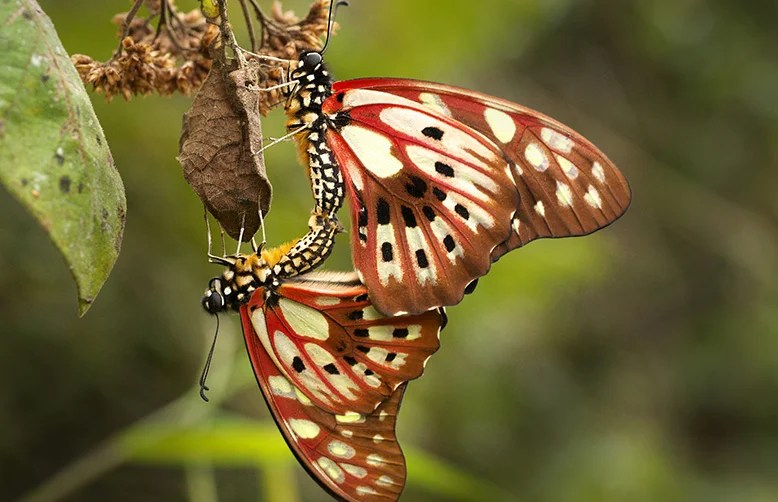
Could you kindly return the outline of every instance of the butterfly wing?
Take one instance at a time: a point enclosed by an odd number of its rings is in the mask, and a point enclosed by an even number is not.
[[[376,501],[397,500],[405,484],[406,472],[405,461],[395,434],[396,418],[406,385],[402,384],[370,414],[351,413],[339,416],[320,408],[285,376],[265,349],[253,328],[263,315],[263,299],[261,294],[254,294],[250,303],[240,308],[246,345],[258,383],[275,421],[285,440],[301,464],[320,485],[337,498],[349,501]],[[258,309],[250,310],[251,304],[258,305]]]
[[[435,310],[416,315],[386,318],[372,307],[365,288],[353,274],[315,272],[282,283],[266,302],[262,295],[254,295],[248,306],[256,335],[281,372],[319,408],[335,414],[358,413],[365,414],[372,413],[380,403],[389,398],[400,384],[421,375],[427,360],[438,348],[442,314]]]
[[[623,214],[632,199],[628,183],[612,162],[593,144],[568,127],[533,110],[480,93],[435,83],[398,79],[361,79],[334,83],[332,95],[324,103],[323,112],[339,117],[340,126],[328,132],[328,140],[344,173],[352,204],[354,262],[377,308],[384,313],[415,312],[460,301],[469,283],[487,272],[490,264],[505,253],[537,238],[585,235],[609,224]],[[423,268],[416,259],[420,249],[429,265]]]

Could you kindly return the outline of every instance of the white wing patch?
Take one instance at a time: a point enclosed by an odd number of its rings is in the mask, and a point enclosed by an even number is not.
[[[557,181],[556,188],[556,195],[558,200],[561,205],[567,207],[572,206],[573,202],[573,195],[569,185],[559,181]]]
[[[545,127],[541,129],[541,139],[553,150],[563,153],[571,153],[574,143],[571,139],[555,130]]]
[[[577,167],[567,159],[561,155],[555,154],[555,158],[568,179],[573,180],[577,178],[579,173]]]
[[[348,125],[340,129],[340,133],[349,144],[366,169],[379,178],[386,178],[394,176],[403,169],[403,163],[391,153],[393,142],[387,136],[356,125]]]
[[[312,439],[318,436],[321,430],[318,424],[306,419],[300,419],[291,418],[288,421],[290,427],[297,436],[304,439]]]
[[[510,142],[516,134],[516,124],[512,118],[506,113],[497,109],[487,107],[484,111],[484,118],[491,129],[495,137],[504,144]]]
[[[431,93],[420,93],[419,98],[420,102],[428,108],[435,112],[447,117],[452,117],[452,114],[450,110],[440,97],[439,95]]]
[[[549,166],[549,161],[543,149],[537,143],[531,142],[525,148],[524,153],[524,157],[535,170],[539,172],[544,172]]]
[[[285,318],[293,332],[303,337],[325,341],[329,335],[329,325],[327,320],[322,313],[312,308],[292,300],[284,298],[279,298],[279,304]]]

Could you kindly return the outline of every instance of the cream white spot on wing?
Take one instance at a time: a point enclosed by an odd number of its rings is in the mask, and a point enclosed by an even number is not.
[[[285,318],[296,335],[319,340],[326,340],[329,335],[329,325],[325,316],[319,311],[295,301],[284,298],[279,298],[279,304]]]
[[[419,93],[419,99],[421,103],[430,109],[438,113],[447,117],[452,117],[452,114],[450,110],[439,95],[431,93]]]
[[[341,468],[337,466],[335,462],[330,459],[326,457],[321,457],[316,461],[319,466],[331,479],[337,483],[343,483],[345,480],[345,474]]]
[[[364,478],[367,474],[367,470],[365,468],[345,463],[341,463],[340,466],[349,474],[355,477],[360,479]]]
[[[380,364],[384,362],[386,357],[388,353],[388,350],[382,347],[373,346],[367,354],[368,359]]]
[[[382,442],[384,439],[384,437],[379,434],[377,434],[373,436],[373,442],[377,444]]]
[[[377,495],[378,493],[377,491],[370,487],[366,486],[358,486],[355,491],[359,495]]]
[[[519,233],[521,224],[520,218],[514,217],[512,221],[512,225],[515,232],[518,233]]]
[[[602,208],[602,201],[599,193],[593,186],[589,185],[587,192],[584,196],[585,201],[591,206],[598,209]]]
[[[521,176],[525,173],[524,172],[522,168],[521,165],[517,164],[513,164],[513,169],[515,173],[519,176]]]
[[[376,481],[377,486],[386,487],[393,485],[394,483],[393,479],[390,476],[386,475],[381,475]]]
[[[363,309],[363,320],[369,321],[372,320],[382,319],[385,317],[379,312],[371,305]]]
[[[557,181],[556,190],[556,195],[559,202],[562,206],[572,206],[573,202],[573,195],[569,185],[559,181]]]
[[[555,153],[555,157],[559,165],[565,174],[569,179],[573,180],[577,178],[579,173],[577,167],[567,159]]]
[[[312,406],[312,401],[301,391],[296,387],[294,389],[296,397],[301,404],[305,406]]]
[[[545,217],[545,210],[543,202],[543,201],[538,200],[534,207],[534,208],[537,214],[541,216],[541,217]]]
[[[388,414],[385,410],[382,410],[379,414],[379,420],[383,422],[388,415]]]
[[[356,450],[351,446],[341,441],[333,440],[327,446],[329,453],[336,457],[347,459],[353,458],[356,454]]]
[[[293,418],[288,420],[291,430],[299,437],[305,439],[312,439],[318,436],[321,430],[317,424],[307,419],[295,419]]]
[[[344,97],[343,104],[343,108],[350,108],[363,105],[374,105],[379,103],[384,104],[394,104],[408,107],[417,108],[423,106],[418,103],[406,98],[385,92],[367,89],[354,89],[346,92]]]
[[[344,414],[335,416],[337,422],[342,423],[364,423],[365,419],[364,415],[353,411],[349,411]]]
[[[283,397],[295,399],[295,395],[294,390],[292,386],[286,378],[282,376],[273,375],[268,378],[268,381],[272,394]]]
[[[464,255],[464,250],[457,242],[453,235],[452,230],[448,223],[442,218],[437,217],[431,222],[429,222],[429,226],[440,244],[440,249],[445,250],[449,259],[452,264],[456,262],[457,257],[460,257]],[[451,243],[453,240],[454,246],[450,251],[446,246],[446,242]]]
[[[532,142],[525,147],[524,156],[525,158],[534,169],[540,172],[544,172],[549,166],[549,161],[543,149],[536,143]]]
[[[572,140],[555,130],[548,128],[541,128],[541,139],[552,149],[562,153],[570,153],[574,145]]]
[[[332,306],[337,305],[341,302],[340,298],[333,296],[320,296],[315,299],[314,302],[316,305],[323,306]]]
[[[412,261],[414,270],[419,284],[423,285],[429,282],[437,282],[437,269],[433,260],[434,256],[434,251],[430,249],[421,228],[417,227],[406,227],[405,230],[407,246],[411,253],[410,257]],[[420,249],[424,254],[427,261],[427,267],[422,268],[416,254]]]
[[[595,178],[595,179],[601,183],[605,182],[605,175],[604,170],[601,164],[597,161],[595,161],[592,166],[592,174]]]
[[[348,125],[340,129],[340,133],[349,144],[357,157],[360,159],[366,170],[380,178],[387,178],[397,175],[403,168],[403,163],[391,153],[393,142],[387,136],[357,125]]]
[[[353,431],[349,430],[342,430],[341,433],[341,435],[347,438],[352,438],[353,436]]]
[[[370,454],[366,457],[366,461],[368,465],[373,467],[377,467],[385,463],[385,459],[381,456],[379,454],[373,453],[371,454]]]
[[[500,142],[507,143],[511,141],[515,135],[516,131],[516,125],[513,119],[506,113],[500,110],[486,107],[484,111],[484,118],[495,136]]]
[[[396,242],[393,224],[387,224],[377,225],[376,230],[376,245],[375,256],[378,258],[376,262],[380,283],[385,286],[389,284],[390,278],[394,277],[396,281],[402,282],[404,274],[398,255],[399,251],[396,246]],[[393,246],[393,259],[387,262],[383,261],[382,247],[384,243],[388,243]]]

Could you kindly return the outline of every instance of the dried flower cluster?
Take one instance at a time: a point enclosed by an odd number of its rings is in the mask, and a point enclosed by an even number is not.
[[[157,29],[148,20],[160,14],[162,5],[160,0],[150,0],[145,3],[150,13],[149,19],[133,18],[127,27],[127,36],[122,39],[120,50],[106,62],[95,61],[88,55],[75,54],[71,58],[83,81],[110,100],[113,96],[120,95],[129,100],[133,95],[145,95],[155,92],[166,95],[178,92],[188,95],[200,87],[211,67],[209,50],[218,41],[218,27],[208,23],[198,9],[184,14],[177,13],[168,0],[167,18],[164,25]],[[124,32],[127,13],[116,15],[113,21]]]

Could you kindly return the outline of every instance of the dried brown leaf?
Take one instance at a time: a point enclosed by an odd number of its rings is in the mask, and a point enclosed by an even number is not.
[[[272,190],[266,175],[262,155],[257,153],[261,147],[261,134],[259,112],[259,93],[249,90],[258,86],[258,74],[255,64],[250,64],[246,68],[226,71],[218,61],[214,61],[211,71],[194,99],[191,109],[185,114],[178,159],[184,169],[184,177],[201,199],[210,213],[215,217],[230,236],[237,239],[243,226],[246,237],[251,236],[258,230],[260,223],[258,212],[260,207],[264,216],[269,212]]]

